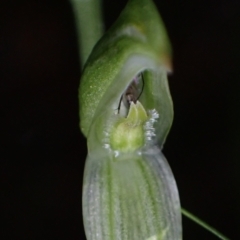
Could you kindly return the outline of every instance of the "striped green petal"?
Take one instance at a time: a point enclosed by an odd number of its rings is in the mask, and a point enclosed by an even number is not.
[[[181,240],[181,219],[180,206],[177,188],[173,175],[165,158],[157,147],[144,149],[141,153],[137,152],[122,154],[116,157],[105,149],[100,149],[93,153],[89,153],[86,164],[83,189],[83,208],[85,232],[88,240]]]

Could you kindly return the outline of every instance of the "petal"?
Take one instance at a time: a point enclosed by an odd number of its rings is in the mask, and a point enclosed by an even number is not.
[[[118,157],[114,157],[108,150],[99,148],[94,154],[89,154],[87,160],[84,178],[83,195],[83,208],[85,232],[88,240],[176,240],[181,239],[181,216],[179,199],[176,184],[172,173],[166,160],[158,148],[154,147],[142,151],[142,153],[136,152],[129,154],[124,154],[120,153]]]

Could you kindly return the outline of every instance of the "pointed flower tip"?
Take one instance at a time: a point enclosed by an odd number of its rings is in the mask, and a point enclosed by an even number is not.
[[[172,73],[173,72],[173,68],[171,56],[169,55],[164,55],[166,56],[161,56],[161,60],[160,60],[164,67],[168,73]]]

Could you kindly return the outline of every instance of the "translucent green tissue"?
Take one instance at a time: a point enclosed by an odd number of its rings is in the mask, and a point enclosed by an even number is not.
[[[181,210],[177,187],[171,170],[161,151],[172,123],[173,117],[173,108],[168,86],[167,74],[171,69],[171,50],[168,38],[161,19],[152,0],[130,0],[117,20],[95,46],[84,68],[79,89],[80,119],[80,127],[87,139],[88,151],[84,175],[83,198],[83,212],[85,232],[88,240],[182,240]]]

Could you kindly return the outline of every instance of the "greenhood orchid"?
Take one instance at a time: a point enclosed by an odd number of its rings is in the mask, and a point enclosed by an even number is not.
[[[171,170],[161,151],[172,123],[173,117],[173,107],[168,85],[167,74],[171,69],[171,47],[162,21],[154,4],[151,0],[129,0],[127,5],[111,28],[104,35],[95,46],[84,67],[79,90],[80,118],[80,128],[87,139],[88,151],[84,174],[83,197],[83,211],[85,232],[88,240],[182,240],[181,210],[177,187]]]

